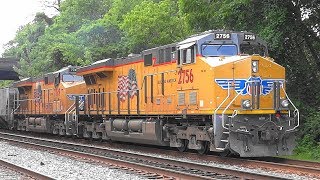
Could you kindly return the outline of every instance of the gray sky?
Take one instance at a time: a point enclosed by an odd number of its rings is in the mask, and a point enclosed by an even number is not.
[[[0,25],[1,23],[0,32],[0,54],[2,54],[4,50],[2,46],[11,40],[14,39],[16,31],[17,31],[19,27],[28,23],[32,21],[33,20],[36,13],[45,11],[48,15],[51,15],[57,12],[52,8],[45,8],[44,3],[45,0],[1,0],[0,3]]]

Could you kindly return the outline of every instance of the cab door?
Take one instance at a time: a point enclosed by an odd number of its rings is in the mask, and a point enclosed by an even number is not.
[[[53,94],[52,92],[53,96],[51,97],[53,100],[53,113],[54,113],[58,114],[57,113],[61,112],[61,108],[60,95],[60,86],[61,78],[60,73],[58,73],[54,75],[54,85]]]
[[[195,113],[197,112],[199,107],[198,104],[198,90],[201,83],[195,83],[195,78],[194,74],[196,74],[199,68],[196,62],[197,46],[195,42],[190,42],[185,44],[180,45],[178,51],[178,57],[176,73],[176,77],[177,83],[176,81],[177,88],[176,86],[177,114],[181,113],[183,115]]]

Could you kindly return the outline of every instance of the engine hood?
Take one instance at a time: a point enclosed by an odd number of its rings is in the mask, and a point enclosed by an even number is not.
[[[251,56],[221,56],[219,57],[202,57],[203,61],[210,65],[212,67],[216,67],[229,63],[238,61],[243,60]]]

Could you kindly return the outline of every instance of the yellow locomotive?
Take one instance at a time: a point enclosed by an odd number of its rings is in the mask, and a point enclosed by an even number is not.
[[[299,124],[299,112],[287,95],[285,88],[285,69],[269,58],[266,43],[254,34],[247,32],[219,31],[208,31],[203,33],[192,36],[181,42],[167,45],[143,51],[139,54],[131,54],[127,57],[115,59],[104,59],[87,66],[78,68],[70,66],[59,71],[45,75],[43,78],[22,80],[14,85],[20,92],[15,104],[13,125],[20,130],[37,131],[65,135],[74,135],[91,138],[175,147],[182,151],[193,149],[203,154],[209,151],[238,154],[243,157],[286,155],[291,154],[294,147],[295,131]]]

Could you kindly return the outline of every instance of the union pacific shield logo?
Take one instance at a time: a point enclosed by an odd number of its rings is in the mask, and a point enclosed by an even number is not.
[[[281,87],[283,86],[284,80],[285,79],[262,79],[259,77],[251,77],[248,79],[215,79],[215,82],[223,89],[227,90],[229,86],[230,91],[231,90],[234,89],[237,93],[241,93],[241,95],[251,95],[251,83],[249,83],[253,81],[256,82],[260,82],[260,94],[263,95],[268,95],[273,89],[273,83],[277,81],[280,82]]]

